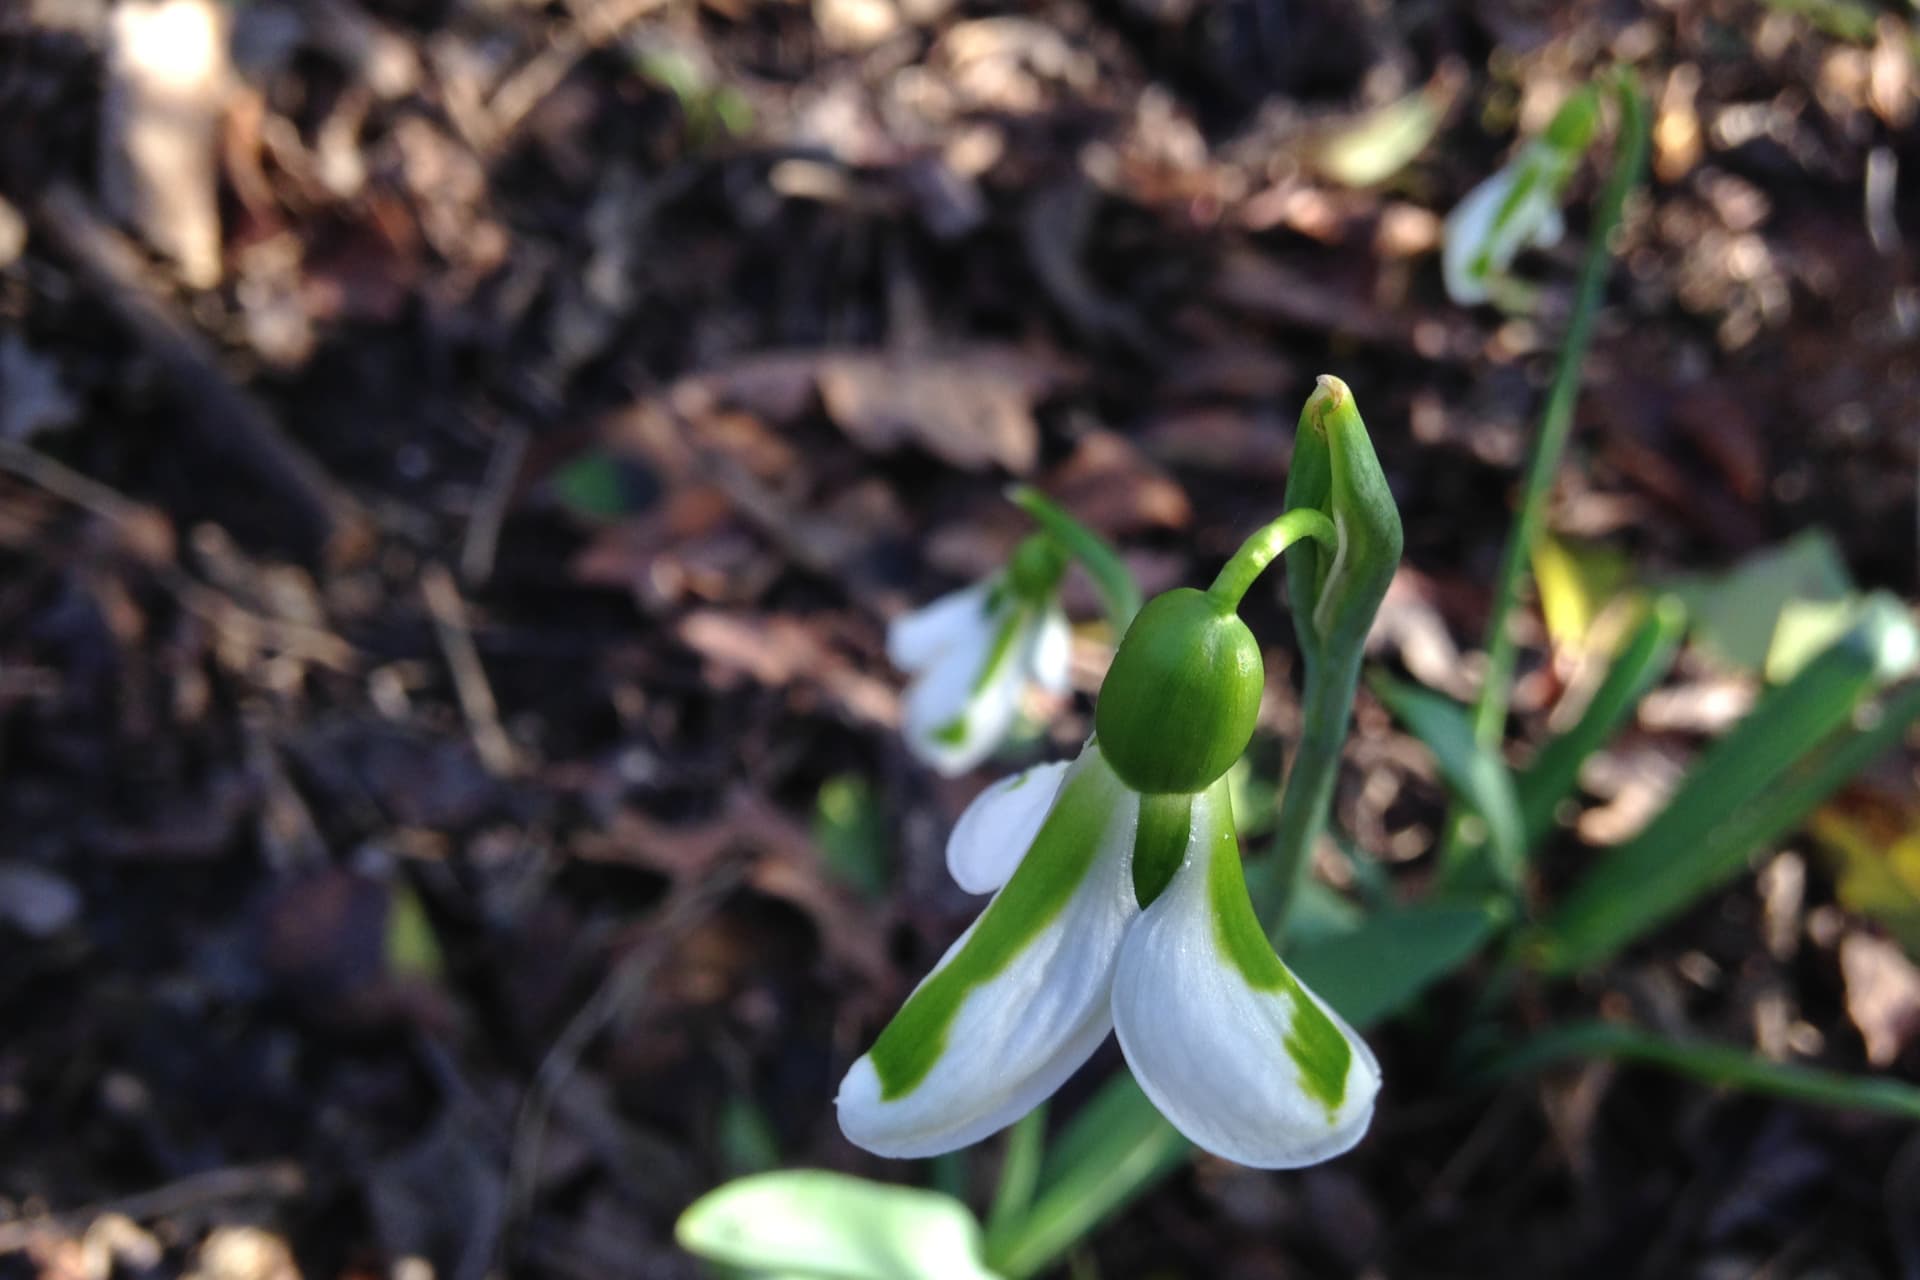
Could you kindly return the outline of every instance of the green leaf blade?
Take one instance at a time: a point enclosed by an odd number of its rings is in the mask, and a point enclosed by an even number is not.
[[[980,1261],[980,1227],[963,1203],[941,1193],[877,1183],[823,1170],[789,1170],[750,1176],[726,1184],[695,1201],[681,1216],[675,1228],[676,1241],[690,1253],[721,1265],[826,1280],[997,1280]]]
[[[1574,889],[1538,935],[1535,959],[1547,972],[1559,974],[1590,968],[1741,872],[1753,850],[1782,836],[1876,756],[1896,744],[1920,714],[1920,685],[1906,685],[1876,705],[1862,704],[1886,673],[1887,627],[1905,621],[1871,617],[1807,666],[1794,680],[1769,692],[1746,718],[1705,753],[1666,806],[1641,833],[1613,850]]]

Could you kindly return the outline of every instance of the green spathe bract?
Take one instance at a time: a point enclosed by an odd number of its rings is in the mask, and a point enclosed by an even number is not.
[[[1230,963],[1253,989],[1283,993],[1291,1003],[1291,1018],[1284,1046],[1297,1067],[1302,1088],[1333,1115],[1344,1101],[1353,1051],[1346,1037],[1276,955],[1253,908],[1243,878],[1227,788],[1223,778],[1209,810],[1219,816],[1210,837],[1215,846],[1210,855],[1207,886],[1217,943]]]
[[[1116,778],[1098,766],[1077,770],[1067,781],[1032,846],[1006,885],[980,917],[963,949],[934,973],[910,998],[877,1039],[870,1054],[885,1099],[893,1100],[912,1092],[945,1052],[948,1029],[968,995],[997,976],[1061,913],[1089,871],[1122,791]]]
[[[1273,840],[1276,853],[1258,896],[1259,911],[1268,919],[1271,937],[1282,938],[1293,889],[1304,876],[1309,856],[1323,830],[1360,673],[1366,636],[1397,568],[1403,541],[1400,518],[1350,389],[1337,377],[1322,376],[1301,414],[1285,498],[1287,509],[1311,508],[1323,512],[1336,529],[1332,552],[1317,540],[1302,542],[1288,553],[1286,566],[1290,613],[1304,659],[1303,735],[1293,750]]]
[[[1131,787],[1145,794],[1195,794],[1223,775],[1242,754],[1252,734],[1265,679],[1258,644],[1234,611],[1206,592],[1181,587],[1148,601],[1126,633],[1102,686],[1096,710],[1096,728],[1103,753],[1115,772]]]
[[[1286,560],[1290,606],[1310,670],[1329,652],[1358,653],[1400,559],[1404,536],[1398,512],[1351,391],[1341,379],[1324,374],[1301,414],[1285,497],[1286,508],[1314,507],[1328,515],[1336,531],[1336,548],[1330,552],[1316,542],[1303,542]]]

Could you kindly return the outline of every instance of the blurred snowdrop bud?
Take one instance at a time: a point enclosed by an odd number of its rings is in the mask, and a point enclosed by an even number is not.
[[[1567,183],[1592,138],[1598,115],[1598,96],[1591,88],[1575,94],[1563,105],[1543,135],[1521,146],[1507,164],[1473,189],[1447,217],[1443,237],[1442,265],[1445,288],[1454,302],[1464,306],[1484,302],[1490,295],[1493,284],[1506,276],[1516,255],[1528,247],[1552,247],[1565,233],[1559,202]]]
[[[905,696],[904,735],[913,755],[948,777],[965,772],[989,756],[1014,728],[1028,686],[1064,693],[1069,679],[1070,631],[1056,596],[1065,561],[1050,539],[1038,534],[1021,545],[1005,570],[982,582],[943,597],[891,623],[886,641],[889,660],[913,678]]]

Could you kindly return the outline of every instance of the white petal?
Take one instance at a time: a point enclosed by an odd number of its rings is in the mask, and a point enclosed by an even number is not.
[[[1071,629],[1064,612],[1051,604],[1043,612],[1031,641],[1031,647],[1027,665],[1033,682],[1050,693],[1063,694],[1069,690],[1071,675]]]
[[[896,618],[889,624],[886,643],[888,659],[900,670],[910,673],[921,671],[949,649],[965,642],[981,643],[979,633],[992,631],[985,605],[994,585],[990,580],[947,594],[919,609]]]
[[[1379,1067],[1367,1044],[1274,958],[1247,898],[1225,788],[1220,784],[1195,799],[1187,855],[1171,882],[1128,933],[1114,977],[1114,1019],[1120,1043],[1141,1087],[1172,1124],[1194,1143],[1220,1156],[1255,1168],[1291,1168],[1317,1163],[1349,1150],[1366,1133],[1379,1083]]]
[[[977,1141],[1013,1122],[1054,1091],[1095,1049],[1110,1029],[1110,977],[1122,937],[1139,914],[1131,881],[1130,853],[1137,819],[1137,797],[1118,780],[1090,746],[1071,775],[1031,855],[908,1001],[868,1054],[856,1062],[841,1084],[836,1103],[841,1127],[851,1142],[884,1157],[936,1155]]]
[[[990,627],[964,637],[960,643],[942,653],[905,693],[902,732],[915,756],[947,777],[963,773],[985,759],[1004,740],[1016,721],[1027,678],[1023,665],[1017,659],[1026,637],[1017,633],[1003,643],[1000,632],[1005,626],[1026,627],[1028,614],[995,614]]]
[[[946,847],[947,866],[955,882],[968,893],[989,894],[1004,885],[1039,833],[1071,762],[1059,761],[1033,767],[998,781],[980,793],[957,820]]]
[[[1512,185],[1512,173],[1503,168],[1471,190],[1449,214],[1444,227],[1442,257],[1443,278],[1448,295],[1457,304],[1465,306],[1484,301],[1488,295],[1486,280],[1489,270],[1498,270],[1498,262],[1482,263],[1481,256],[1488,251],[1493,222]]]
[[[1563,216],[1558,206],[1549,202],[1539,216],[1537,224],[1533,231],[1532,244],[1536,247],[1544,249],[1556,246],[1565,236],[1565,226]]]

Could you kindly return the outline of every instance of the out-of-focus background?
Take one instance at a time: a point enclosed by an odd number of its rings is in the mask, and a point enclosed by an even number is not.
[[[5,0],[0,5],[0,1277],[693,1276],[670,1227],[689,1200],[733,1174],[782,1164],[921,1178],[849,1147],[829,1106],[838,1075],[978,906],[948,882],[939,856],[951,820],[998,767],[942,782],[906,757],[884,620],[993,568],[1026,529],[1001,490],[1024,478],[1122,547],[1149,591],[1206,579],[1243,534],[1278,512],[1297,410],[1322,371],[1353,386],[1406,521],[1407,555],[1375,634],[1376,662],[1454,697],[1472,696],[1491,583],[1609,148],[1574,177],[1564,243],[1523,259],[1531,312],[1452,306],[1437,265],[1445,213],[1601,65],[1635,67],[1653,108],[1651,184],[1631,201],[1550,522],[1555,572],[1526,613],[1516,752],[1551,724],[1595,618],[1630,580],[1718,589],[1676,672],[1595,762],[1543,868],[1549,886],[1645,821],[1693,755],[1751,704],[1782,605],[1880,587],[1914,601],[1920,429],[1920,20],[1894,0],[1059,2],[1028,7],[921,0]],[[1092,1240],[1080,1275],[1920,1277],[1920,1147],[1910,1123],[1721,1093],[1640,1069],[1595,1065],[1491,1084],[1450,1074],[1451,1030],[1479,996],[1470,972],[1374,1036],[1389,1083],[1369,1141],[1333,1165],[1277,1177],[1202,1158]],[[1912,1078],[1920,1067],[1920,752],[1891,754],[1743,879],[1583,981],[1521,993],[1512,1020],[1618,1013],[1783,1060]],[[1334,825],[1417,891],[1445,809],[1432,759],[1362,693]],[[1002,765],[1067,753],[1084,737],[1107,646],[1091,592],[1071,574],[1078,694]],[[1298,729],[1297,654],[1278,596],[1249,605],[1271,678],[1254,758],[1268,770]]]

